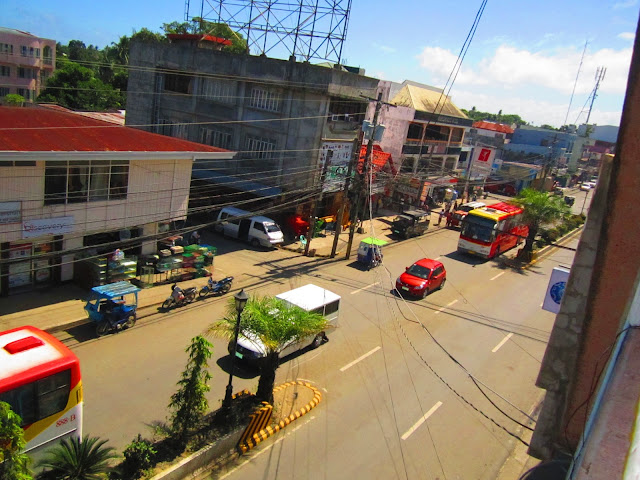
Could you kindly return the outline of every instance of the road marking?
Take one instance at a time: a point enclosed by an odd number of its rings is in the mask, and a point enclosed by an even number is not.
[[[251,450],[256,453],[249,458],[241,464],[234,468],[230,470],[225,474],[218,479],[221,480],[226,478],[259,456],[268,451],[277,444],[281,442],[286,437],[292,434],[297,430],[308,423],[316,418],[315,416],[311,416],[307,421],[302,424],[297,426],[292,430],[288,432],[285,430],[282,431],[285,433],[269,445],[265,447],[259,451]]]
[[[437,257],[433,260],[440,260],[441,257],[439,256],[440,257]]]
[[[355,294],[364,290],[366,290],[374,286],[379,284],[381,282],[376,282],[372,284],[371,284],[359,289],[350,292],[351,295]]]
[[[458,300],[453,300],[453,301],[449,303],[445,306],[444,306],[437,310],[434,314],[438,314],[447,308],[454,304],[458,302]]]
[[[494,353],[500,349],[513,335],[513,333],[508,333],[503,339],[503,340],[492,349],[492,353]]]
[[[381,348],[382,347],[378,346],[373,349],[350,363],[341,368],[340,371],[343,372],[345,371],[359,362],[363,360],[377,351],[381,349]]]
[[[422,417],[406,432],[401,436],[402,440],[405,440],[431,416],[443,403],[439,401]]]
[[[498,274],[490,279],[492,281],[505,274],[507,272],[502,272]]]

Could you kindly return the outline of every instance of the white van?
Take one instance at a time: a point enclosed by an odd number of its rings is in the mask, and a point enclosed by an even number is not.
[[[284,239],[283,234],[276,222],[267,217],[261,216],[253,216],[251,212],[232,207],[224,207],[218,214],[216,219],[218,222],[214,226],[215,231],[229,237],[246,241],[255,247],[259,246],[270,247],[282,243]]]
[[[324,342],[328,335],[338,324],[340,302],[341,297],[333,292],[312,284],[303,286],[275,296],[291,305],[295,305],[309,312],[319,313],[327,319],[329,327],[326,331],[304,338],[297,342],[292,342],[283,349],[280,354],[281,358],[307,347],[316,348]],[[257,364],[266,354],[266,349],[260,340],[256,338],[249,338],[239,335],[236,356],[250,364]],[[234,355],[233,340],[228,345],[229,354]]]

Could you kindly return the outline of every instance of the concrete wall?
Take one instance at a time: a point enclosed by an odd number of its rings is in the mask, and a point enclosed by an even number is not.
[[[530,453],[539,458],[551,458],[560,451],[573,453],[583,431],[586,405],[593,406],[588,402],[595,381],[606,362],[603,356],[614,342],[627,308],[633,297],[636,278],[640,268],[640,223],[635,220],[639,215],[640,168],[640,39],[636,36],[618,142],[618,152],[615,157],[607,156],[602,165],[597,186],[564,295],[537,381],[538,386],[547,390],[546,396],[531,444]]]
[[[196,48],[180,44],[132,43],[130,58],[132,70],[128,81],[127,125],[151,125],[159,118],[174,122],[199,123],[187,129],[187,139],[201,143],[200,129],[208,124],[212,128],[223,128],[232,134],[232,150],[245,151],[247,136],[266,138],[275,143],[276,152],[271,160],[255,160],[255,155],[246,154],[247,159],[240,158],[220,165],[230,174],[247,174],[247,179],[290,190],[310,186],[315,179],[330,98],[334,97],[362,101],[361,95],[373,96],[378,83],[375,79],[335,69],[259,56],[239,55]],[[159,95],[150,95],[160,80],[163,73],[156,73],[156,69],[175,69],[185,73],[193,80],[190,94],[178,95],[159,89]],[[216,78],[233,84],[234,99],[230,102],[223,102],[204,97],[199,89],[200,82],[205,78]],[[250,98],[253,87],[265,88],[276,93],[281,102],[278,111],[268,111],[250,107]],[[153,127],[139,127],[149,130]]]

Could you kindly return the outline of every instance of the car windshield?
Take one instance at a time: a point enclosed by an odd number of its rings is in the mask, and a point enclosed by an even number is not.
[[[414,276],[424,279],[428,279],[429,275],[430,275],[431,271],[429,268],[416,264],[413,265],[407,269],[407,273],[408,273]]]
[[[464,212],[468,212],[474,209],[476,207],[465,205],[463,205],[459,207],[459,210]]]
[[[494,232],[495,222],[494,220],[484,218],[471,215],[467,215],[464,220],[461,231],[461,236],[467,237],[471,239],[486,242],[492,242],[494,238],[493,236]]]
[[[278,225],[274,223],[264,223],[264,227],[265,227],[268,233],[275,233],[280,232],[280,229]]]
[[[393,222],[399,224],[407,224],[411,221],[409,217],[400,215],[396,217]]]

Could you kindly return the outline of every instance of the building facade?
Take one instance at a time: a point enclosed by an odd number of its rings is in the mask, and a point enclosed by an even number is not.
[[[35,107],[0,107],[0,295],[7,295],[35,287],[75,279],[77,261],[110,252],[118,248],[137,255],[155,253],[157,239],[167,224],[186,218],[192,165],[196,159],[227,159],[234,154],[221,149],[154,134],[97,120],[85,116]]]
[[[169,44],[135,43],[131,46],[129,87],[127,105],[127,124],[159,133],[237,151],[237,159],[216,165],[216,173],[279,188],[284,192],[307,192],[314,188],[327,158],[335,169],[352,158],[353,144],[363,120],[369,102],[360,95],[373,96],[379,80],[335,68],[257,56],[232,54],[173,39]]]
[[[37,37],[27,32],[0,27],[0,99],[9,94],[19,94],[27,101],[32,102],[36,99],[40,92],[45,87],[46,81],[55,69],[56,41]]]

